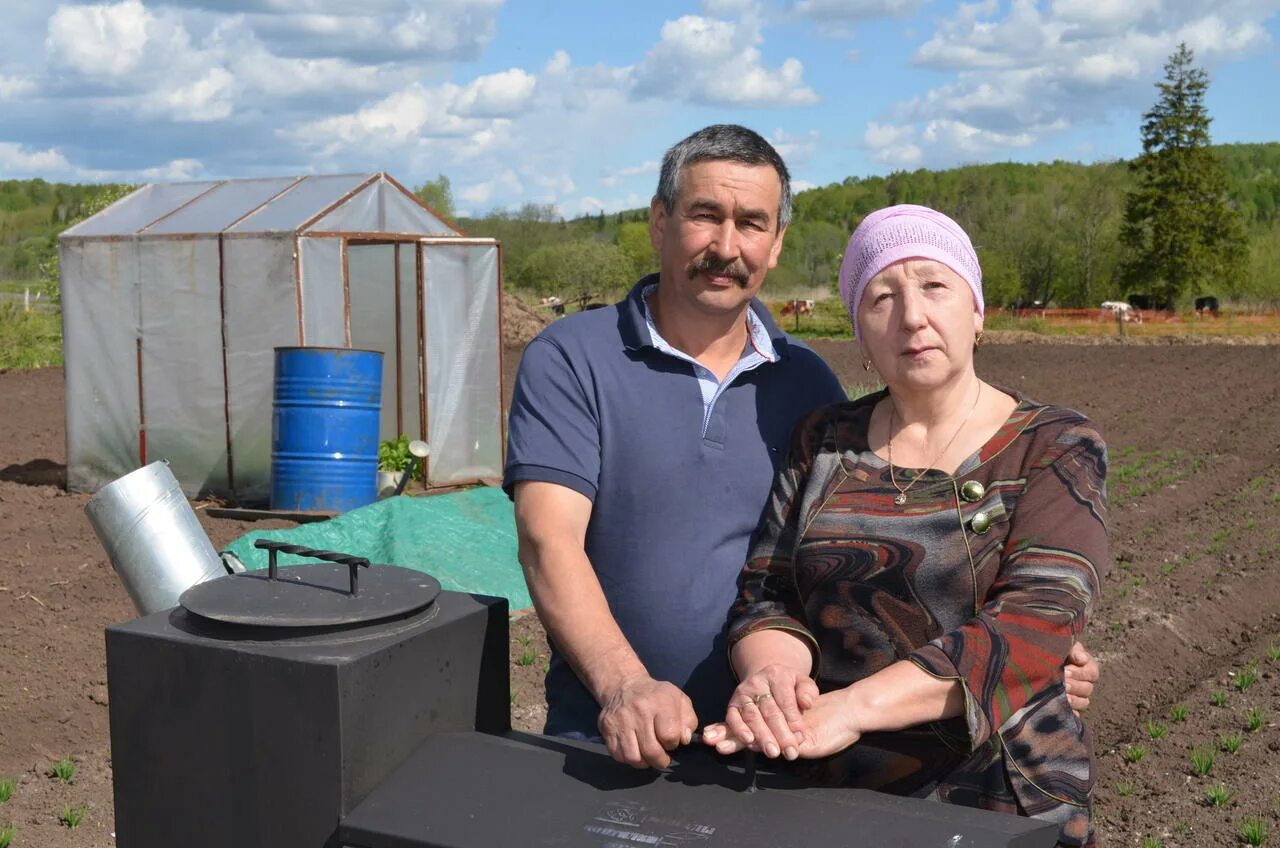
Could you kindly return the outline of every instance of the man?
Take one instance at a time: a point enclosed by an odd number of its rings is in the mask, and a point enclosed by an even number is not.
[[[733,684],[723,634],[746,552],[795,421],[813,408],[846,398],[834,373],[815,353],[780,331],[756,296],[777,260],[791,215],[790,176],[780,156],[761,136],[743,127],[717,124],[693,134],[666,152],[651,209],[650,232],[661,272],[642,281],[615,307],[568,316],[547,328],[524,352],[511,409],[505,488],[514,497],[521,559],[532,598],[554,648],[547,679],[547,734],[604,741],[614,759],[639,767],[666,767],[671,749],[688,742],[700,723],[722,720]]]

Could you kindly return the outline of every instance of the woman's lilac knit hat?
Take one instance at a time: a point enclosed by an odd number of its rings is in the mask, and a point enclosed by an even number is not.
[[[903,204],[880,209],[864,218],[850,238],[839,274],[840,293],[854,327],[855,335],[860,335],[857,318],[858,306],[869,281],[891,264],[907,258],[924,258],[941,262],[958,274],[972,289],[977,312],[983,315],[982,274],[978,259],[968,235],[956,222],[946,215],[924,206]]]

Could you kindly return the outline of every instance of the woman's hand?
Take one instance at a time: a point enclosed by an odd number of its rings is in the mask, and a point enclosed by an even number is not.
[[[818,687],[806,673],[794,667],[775,663],[766,665],[742,680],[730,698],[725,722],[705,727],[703,738],[706,744],[715,746],[720,754],[730,754],[748,747],[771,758],[782,756],[791,761],[797,758],[805,738],[802,728],[806,725],[802,714],[819,700]]]
[[[799,756],[806,759],[823,758],[842,751],[858,742],[862,734],[858,720],[862,713],[855,707],[851,687],[819,695],[812,707],[803,712],[803,740],[799,748]]]

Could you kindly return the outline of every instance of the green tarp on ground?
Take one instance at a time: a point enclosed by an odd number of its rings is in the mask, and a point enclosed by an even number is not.
[[[444,589],[506,597],[513,612],[533,606],[518,561],[513,505],[500,488],[480,487],[454,493],[420,497],[392,497],[321,522],[311,523],[288,529],[252,531],[226,547],[251,570],[267,567],[267,552],[254,547],[255,540],[262,538],[368,558],[373,563],[389,563],[424,572],[438,579]],[[318,561],[280,553],[279,566]]]

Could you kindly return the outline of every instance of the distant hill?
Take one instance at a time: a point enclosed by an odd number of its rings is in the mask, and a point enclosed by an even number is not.
[[[801,192],[795,199],[795,213],[778,268],[769,275],[768,290],[773,296],[833,291],[839,265],[850,231],[870,211],[896,202],[929,205],[954,216],[972,236],[983,263],[987,301],[995,305],[1035,299],[1066,307],[1087,306],[1126,295],[1116,280],[1119,225],[1131,173],[1127,161],[1084,164],[1058,161],[1033,165],[1008,163],[896,172],[882,177],[849,177],[842,182]],[[642,274],[656,269],[656,258],[648,243],[646,208],[561,221],[552,207],[530,204],[518,210],[460,219],[458,225],[468,234],[502,239],[507,284],[540,293],[609,299]],[[1242,302],[1280,303],[1280,143],[1219,145],[1214,148],[1228,174],[1230,200],[1243,215],[1250,244],[1249,264],[1229,280],[1202,280],[1199,293]],[[0,182],[0,281],[36,279],[40,263],[56,250],[56,235],[104,188],[28,180]]]

